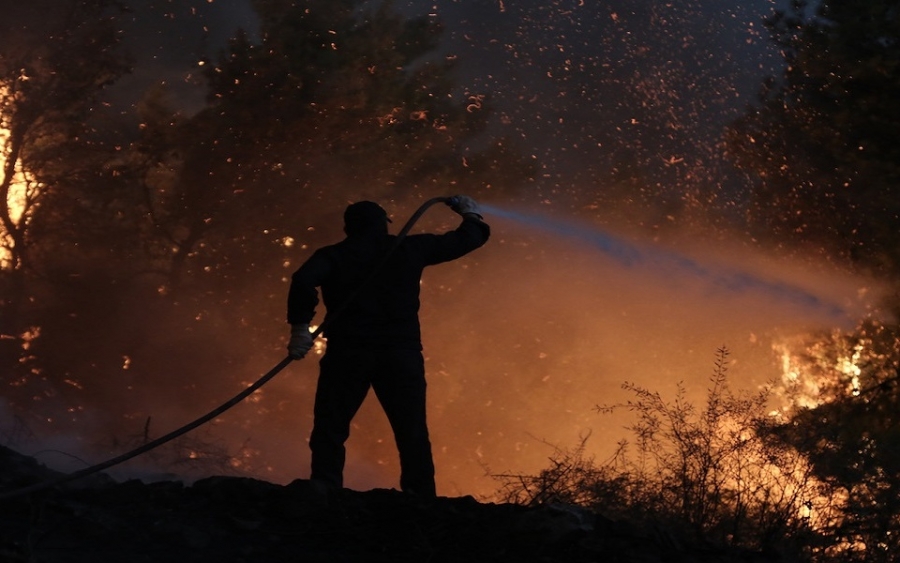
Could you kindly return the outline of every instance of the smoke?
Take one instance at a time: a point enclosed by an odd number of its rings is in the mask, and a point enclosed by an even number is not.
[[[711,240],[675,234],[667,244],[541,211],[488,204],[482,208],[493,235],[487,245],[462,259],[427,269],[423,278],[421,315],[429,391],[429,420],[440,494],[490,495],[497,486],[490,474],[538,472],[556,447],[574,446],[589,434],[588,453],[604,460],[626,434],[627,420],[598,414],[595,407],[628,399],[621,386],[626,380],[673,397],[678,382],[684,384],[690,400],[702,401],[718,347],[730,350],[729,376],[733,387],[753,390],[780,376],[781,364],[772,347],[784,335],[843,325],[866,313],[878,290],[867,280],[819,263],[784,259],[749,247],[738,240]],[[184,322],[168,314],[143,312],[139,349],[130,351],[131,362],[107,377],[103,396],[128,413],[111,428],[105,412],[80,411],[68,423],[55,425],[50,438],[29,442],[24,452],[41,452],[41,461],[68,471],[104,460],[181,426],[224,402],[283,358],[287,329],[282,316],[287,280],[275,288],[249,284],[244,294],[257,302],[256,339],[208,310],[185,331],[170,331]],[[135,460],[113,474],[127,477],[192,476],[227,473],[249,475],[281,483],[308,476],[308,447],[318,356],[296,362],[250,398],[169,449]],[[390,426],[372,394],[354,421],[348,446],[345,486],[358,489],[398,487],[399,468]],[[438,232],[455,227],[458,218],[441,205],[428,213],[413,232]]]
[[[646,270],[648,275],[674,277],[704,286],[712,293],[763,294],[780,303],[805,309],[810,313],[825,315],[836,322],[855,322],[856,318],[851,316],[843,304],[831,301],[814,291],[781,279],[735,268],[724,264],[707,264],[685,254],[680,254],[658,246],[641,245],[596,228],[590,228],[572,221],[554,220],[550,217],[513,211],[487,204],[485,211],[494,216],[535,228],[554,236],[571,240],[577,245],[589,247],[619,263],[622,267],[638,270]]]
[[[601,460],[624,435],[627,421],[598,415],[594,406],[628,398],[619,386],[627,380],[670,396],[682,381],[693,399],[703,396],[718,347],[730,350],[729,376],[734,386],[752,390],[781,374],[771,346],[781,335],[852,323],[877,293],[869,281],[820,263],[786,259],[755,249],[738,238],[714,241],[681,233],[661,242],[623,229],[602,229],[553,212],[551,206],[515,210],[499,204],[484,206],[494,237],[485,247],[459,261],[428,269],[422,283],[422,320],[429,388],[429,413],[440,494],[489,494],[496,486],[488,473],[529,473],[543,468],[554,446],[571,446],[590,433],[588,446]],[[492,8],[441,1],[444,18],[460,12],[450,31],[451,47],[462,54],[461,72],[477,92],[492,92],[502,116],[498,130],[540,157],[546,185],[604,186],[605,192],[580,186],[572,198],[580,209],[600,196],[620,206],[647,193],[665,216],[659,178],[675,177],[673,193],[718,177],[718,169],[701,167],[720,158],[718,145],[694,133],[732,119],[757,88],[758,77],[770,73],[770,46],[757,36],[758,14],[745,13],[744,20],[702,1],[646,8],[602,6],[589,15],[538,3],[523,16],[507,12],[480,17]],[[129,416],[111,426],[105,413],[77,413],[53,441],[27,451],[58,450],[93,464],[140,441],[147,420],[150,439],[162,435],[219,405],[283,358],[286,332],[283,309],[289,271],[277,263],[261,275],[255,262],[245,279],[228,279],[227,298],[213,294],[208,303],[180,305],[175,313],[147,309],[144,303],[124,305],[110,315],[134,319],[133,335],[68,330],[102,351],[110,360],[93,368],[89,389],[102,389],[103,399]],[[181,462],[203,452],[210,471],[232,470],[281,483],[308,476],[308,447],[317,369],[315,356],[290,365],[280,376],[165,457],[141,462],[145,472],[189,473]],[[203,94],[197,63],[217,50],[238,26],[253,30],[257,22],[243,1],[152,7],[146,1],[135,2],[136,73],[115,88],[126,107],[161,80],[188,113],[200,107]],[[346,485],[353,488],[397,487],[399,472],[396,450],[387,420],[371,395],[355,420],[348,446]],[[296,238],[302,245],[340,234],[338,201],[351,200],[351,189],[385,204],[398,226],[416,203],[385,201],[395,186],[344,185],[316,177],[331,199],[316,202],[316,223]],[[454,227],[456,217],[435,210],[425,216],[416,231],[438,231]],[[241,320],[257,334],[215,314],[250,301],[257,314]],[[84,442],[87,436],[102,436],[102,456]],[[712,18],[719,22],[713,43],[704,34]],[[685,22],[702,28],[691,36],[679,27]],[[123,369],[122,349],[129,355],[129,369]],[[608,177],[617,168],[622,180]]]
[[[489,495],[497,486],[490,474],[535,472],[543,468],[554,447],[574,446],[587,434],[589,453],[602,459],[611,454],[628,421],[598,414],[595,406],[629,399],[620,386],[627,380],[671,396],[682,382],[691,400],[703,400],[717,350],[725,345],[730,352],[729,376],[734,388],[754,390],[780,376],[781,365],[771,346],[784,335],[843,325],[865,313],[876,291],[868,281],[822,264],[777,258],[734,241],[704,241],[681,236],[667,246],[547,213],[484,205],[484,214],[494,233],[486,246],[460,260],[427,269],[422,282],[422,321],[429,391],[429,414],[439,493]],[[259,463],[254,469],[260,477],[283,482],[308,476],[308,439],[317,366],[315,356],[293,364],[250,403],[220,420],[217,431],[251,446]],[[399,467],[390,427],[372,394],[355,419],[348,446],[345,486],[358,489],[398,486]],[[447,212],[431,211],[413,231],[438,232],[455,227],[456,217]],[[247,374],[262,370],[276,356],[250,353],[240,369]],[[273,341],[284,337],[276,326]]]
[[[543,468],[552,446],[573,446],[590,433],[589,447],[600,459],[610,454],[617,440],[626,437],[625,421],[598,415],[594,407],[628,398],[619,387],[627,380],[672,396],[679,381],[684,383],[692,400],[704,397],[716,350],[724,345],[731,352],[730,379],[735,387],[753,390],[780,376],[780,366],[771,346],[782,334],[846,324],[865,311],[867,281],[820,265],[782,261],[720,242],[706,249],[696,241],[679,250],[635,242],[570,221],[562,222],[540,214],[503,211],[489,205],[484,210],[494,230],[493,240],[456,270],[450,264],[426,276],[425,336],[429,359],[433,422],[439,469],[445,470],[442,486],[484,492],[493,484],[484,477],[486,465],[490,472],[528,472]]]

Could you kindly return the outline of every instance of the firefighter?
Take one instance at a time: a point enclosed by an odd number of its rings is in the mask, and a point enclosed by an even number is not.
[[[425,497],[435,497],[434,467],[426,419],[426,383],[418,312],[420,280],[424,267],[454,260],[484,245],[491,234],[476,202],[466,195],[450,199],[451,208],[463,218],[456,229],[445,233],[409,235],[400,240],[387,232],[390,220],[382,206],[368,200],[350,204],[344,212],[344,240],[317,250],[293,275],[287,302],[287,322],[292,326],[288,352],[293,359],[303,358],[313,346],[309,325],[319,301],[319,289],[326,312],[323,335],[327,338],[327,349],[321,360],[314,409],[314,422],[309,444],[311,451],[311,481],[342,488],[346,441],[349,436],[351,422],[371,387],[390,422],[399,453],[401,470],[401,490]]]

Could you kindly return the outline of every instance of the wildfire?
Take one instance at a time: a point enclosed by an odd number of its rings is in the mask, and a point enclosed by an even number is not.
[[[778,416],[792,412],[798,409],[812,409],[833,397],[836,383],[845,392],[857,397],[861,391],[862,362],[874,353],[868,349],[866,338],[854,341],[836,329],[828,337],[810,342],[810,336],[800,336],[773,343],[773,350],[781,361],[781,381],[776,385],[775,393],[783,399],[783,403],[778,411],[771,413]]]
[[[16,162],[13,167],[11,177],[7,177],[7,156],[10,151],[10,133],[6,125],[6,120],[0,116],[0,172],[0,195],[5,198],[5,204],[1,207],[6,216],[0,222],[0,268],[12,268],[12,251],[14,244],[5,225],[10,224],[18,228],[23,221],[27,221],[30,204],[33,204],[37,192],[42,187],[22,167],[20,162]],[[6,89],[0,87],[0,97],[5,97]]]
[[[836,401],[857,399],[862,403],[870,401],[869,393],[886,382],[895,379],[900,341],[890,326],[873,319],[865,319],[852,333],[836,329],[828,333],[802,335],[780,341],[772,347],[781,360],[782,368],[781,379],[775,386],[773,395],[779,398],[783,404],[771,414],[781,420],[786,420],[805,409],[814,409]],[[808,481],[813,487],[799,514],[813,530],[823,525],[832,528],[857,517],[846,512],[853,504],[851,489],[830,486],[811,477]],[[825,550],[832,555],[852,552],[863,553],[871,549],[881,550],[887,547],[883,544],[869,543],[857,538],[849,537],[844,541]],[[875,439],[867,436],[860,447],[859,455],[869,455],[876,447]],[[798,475],[810,475],[810,463],[808,459],[797,457],[802,463]],[[864,485],[879,487],[885,483],[876,481]]]
[[[777,388],[778,394],[784,398],[784,405],[778,410],[772,412],[773,417],[781,415],[784,409],[792,408],[813,408],[819,404],[819,387],[814,378],[805,376],[790,345],[785,342],[775,342],[772,348],[780,359],[782,372],[780,384]]]

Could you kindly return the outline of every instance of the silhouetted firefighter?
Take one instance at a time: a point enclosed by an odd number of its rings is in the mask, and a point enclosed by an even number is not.
[[[293,358],[303,358],[313,345],[309,325],[316,311],[319,287],[326,310],[324,334],[327,338],[327,352],[322,356],[314,409],[314,423],[310,441],[312,460],[311,480],[342,487],[346,444],[352,419],[372,387],[392,427],[400,458],[402,490],[424,496],[435,496],[434,466],[426,420],[426,383],[418,314],[420,280],[424,267],[456,259],[482,246],[491,235],[473,198],[459,195],[451,200],[451,208],[463,218],[457,229],[443,234],[416,234],[401,239],[388,233],[389,219],[384,209],[374,202],[362,201],[347,206],[344,216],[345,240],[318,250],[293,274],[288,300],[287,319],[291,326],[289,353]]]

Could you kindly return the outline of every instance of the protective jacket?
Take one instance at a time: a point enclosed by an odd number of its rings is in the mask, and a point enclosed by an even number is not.
[[[490,229],[482,220],[467,215],[455,230],[442,234],[420,234],[406,236],[371,278],[373,271],[397,240],[395,234],[369,233],[350,236],[336,244],[320,248],[293,274],[288,297],[287,322],[293,325],[311,323],[319,300],[316,288],[320,288],[326,311],[324,336],[328,339],[328,349],[372,347],[422,349],[419,319],[419,286],[424,267],[456,259],[482,246],[490,237]],[[363,285],[346,307],[347,300]]]

